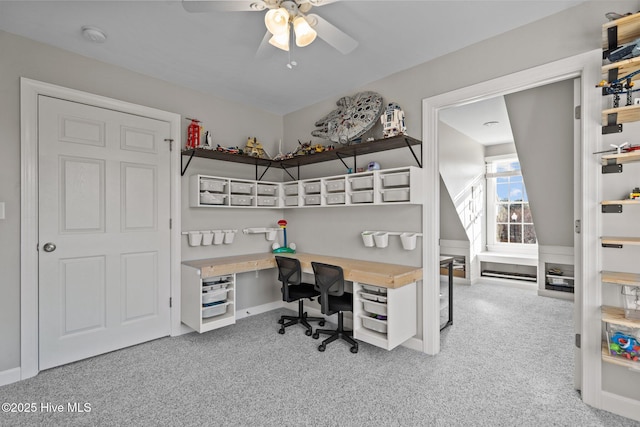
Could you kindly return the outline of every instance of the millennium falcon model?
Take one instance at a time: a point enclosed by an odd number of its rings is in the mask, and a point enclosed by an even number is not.
[[[312,136],[330,140],[337,143],[348,144],[362,135],[373,127],[382,114],[384,106],[382,96],[375,92],[368,91],[358,93],[351,97],[346,97],[340,98],[337,102],[338,108],[332,111],[324,117],[316,122],[315,126],[319,128],[311,132]]]

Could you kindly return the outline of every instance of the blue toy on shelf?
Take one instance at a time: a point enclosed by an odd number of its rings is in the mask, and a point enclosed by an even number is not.
[[[272,246],[272,252],[276,254],[281,253],[295,253],[295,243],[287,244],[287,238],[286,229],[287,221],[283,219],[278,221],[278,224],[283,231],[284,237],[284,246],[280,247],[278,243],[274,243]]]

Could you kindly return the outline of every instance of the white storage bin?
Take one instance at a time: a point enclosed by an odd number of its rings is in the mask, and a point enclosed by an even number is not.
[[[291,196],[285,198],[285,206],[298,206],[299,201],[298,196]]]
[[[341,204],[345,204],[345,194],[343,193],[341,194],[330,194],[326,196],[326,203],[329,205]]]
[[[257,184],[257,194],[259,195],[268,196],[272,196],[276,195],[277,191],[277,186],[273,185],[263,184]]]
[[[303,183],[305,194],[319,194],[321,190],[321,186],[319,181],[315,182]]]
[[[223,276],[221,277],[212,277],[206,278],[202,280],[203,284],[203,292],[206,291],[222,289],[226,289],[228,285],[232,282],[232,277],[228,276]]]
[[[372,293],[364,291],[362,291],[358,294],[363,298],[372,301],[376,302],[385,303],[387,302],[387,297],[382,294]]]
[[[231,182],[230,186],[232,195],[233,194],[252,194],[253,184],[249,183],[239,182]]]
[[[304,196],[304,204],[308,206],[311,205],[320,205],[321,203],[321,197],[318,195],[313,195],[311,196]]]
[[[338,192],[345,191],[345,183],[344,179],[340,179],[338,180],[334,180],[326,181],[326,188],[327,192]]]
[[[410,174],[407,170],[406,172],[393,173],[383,174],[381,176],[382,182],[382,186],[386,188],[386,187],[390,187],[409,186],[410,182],[409,178]]]
[[[290,196],[294,195],[298,195],[298,185],[297,183],[295,184],[284,185],[284,191],[285,195]]]
[[[232,195],[231,198],[231,205],[234,206],[251,206],[253,201],[253,197],[251,196],[240,196]]]
[[[225,204],[225,199],[227,197],[221,194],[210,193],[209,191],[205,191],[200,193],[200,203],[210,205],[221,205]]]
[[[393,202],[410,201],[410,188],[398,188],[400,189],[395,189],[381,190],[383,202]]]
[[[257,199],[257,206],[277,206],[277,198],[275,197],[259,196]]]
[[[217,302],[221,302],[226,301],[227,297],[227,292],[229,291],[225,289],[223,290],[214,291],[208,292],[203,292],[202,299],[202,304],[207,304]]]
[[[367,292],[377,294],[387,295],[387,290],[386,288],[369,285],[361,284],[362,288]]]
[[[386,315],[387,313],[387,304],[385,303],[379,303],[371,301],[366,300],[362,300],[364,310],[370,313],[382,315]]]
[[[204,178],[202,178],[200,182],[200,190],[213,192],[220,193],[224,192],[225,182],[220,180],[216,180]]]
[[[351,185],[351,189],[358,190],[373,189],[373,175],[368,175],[366,176],[349,178]]]
[[[378,319],[371,317],[365,316],[361,316],[363,327],[378,332],[386,334],[387,332],[387,321]]]
[[[373,191],[360,191],[351,194],[351,203],[357,204],[358,203],[372,203],[373,201]]]
[[[203,307],[202,312],[202,318],[208,318],[218,316],[226,313],[228,304],[222,303],[220,304],[216,304],[211,306]]]

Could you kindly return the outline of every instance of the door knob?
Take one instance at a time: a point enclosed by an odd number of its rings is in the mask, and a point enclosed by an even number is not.
[[[56,247],[55,243],[49,242],[45,244],[44,243],[43,250],[46,252],[51,252],[55,251]]]

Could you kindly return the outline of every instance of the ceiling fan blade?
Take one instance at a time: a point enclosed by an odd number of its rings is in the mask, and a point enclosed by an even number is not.
[[[343,54],[347,54],[353,51],[358,45],[357,41],[321,17],[315,14],[308,14],[306,19],[310,26],[316,30],[318,36]]]
[[[313,7],[317,7],[322,6],[336,2],[341,0],[296,0],[299,8],[300,12],[306,13]]]
[[[231,0],[182,0],[183,7],[187,12],[194,13],[224,11],[228,12],[243,11],[258,11],[266,9],[266,4],[261,0],[239,0],[235,1]]]

